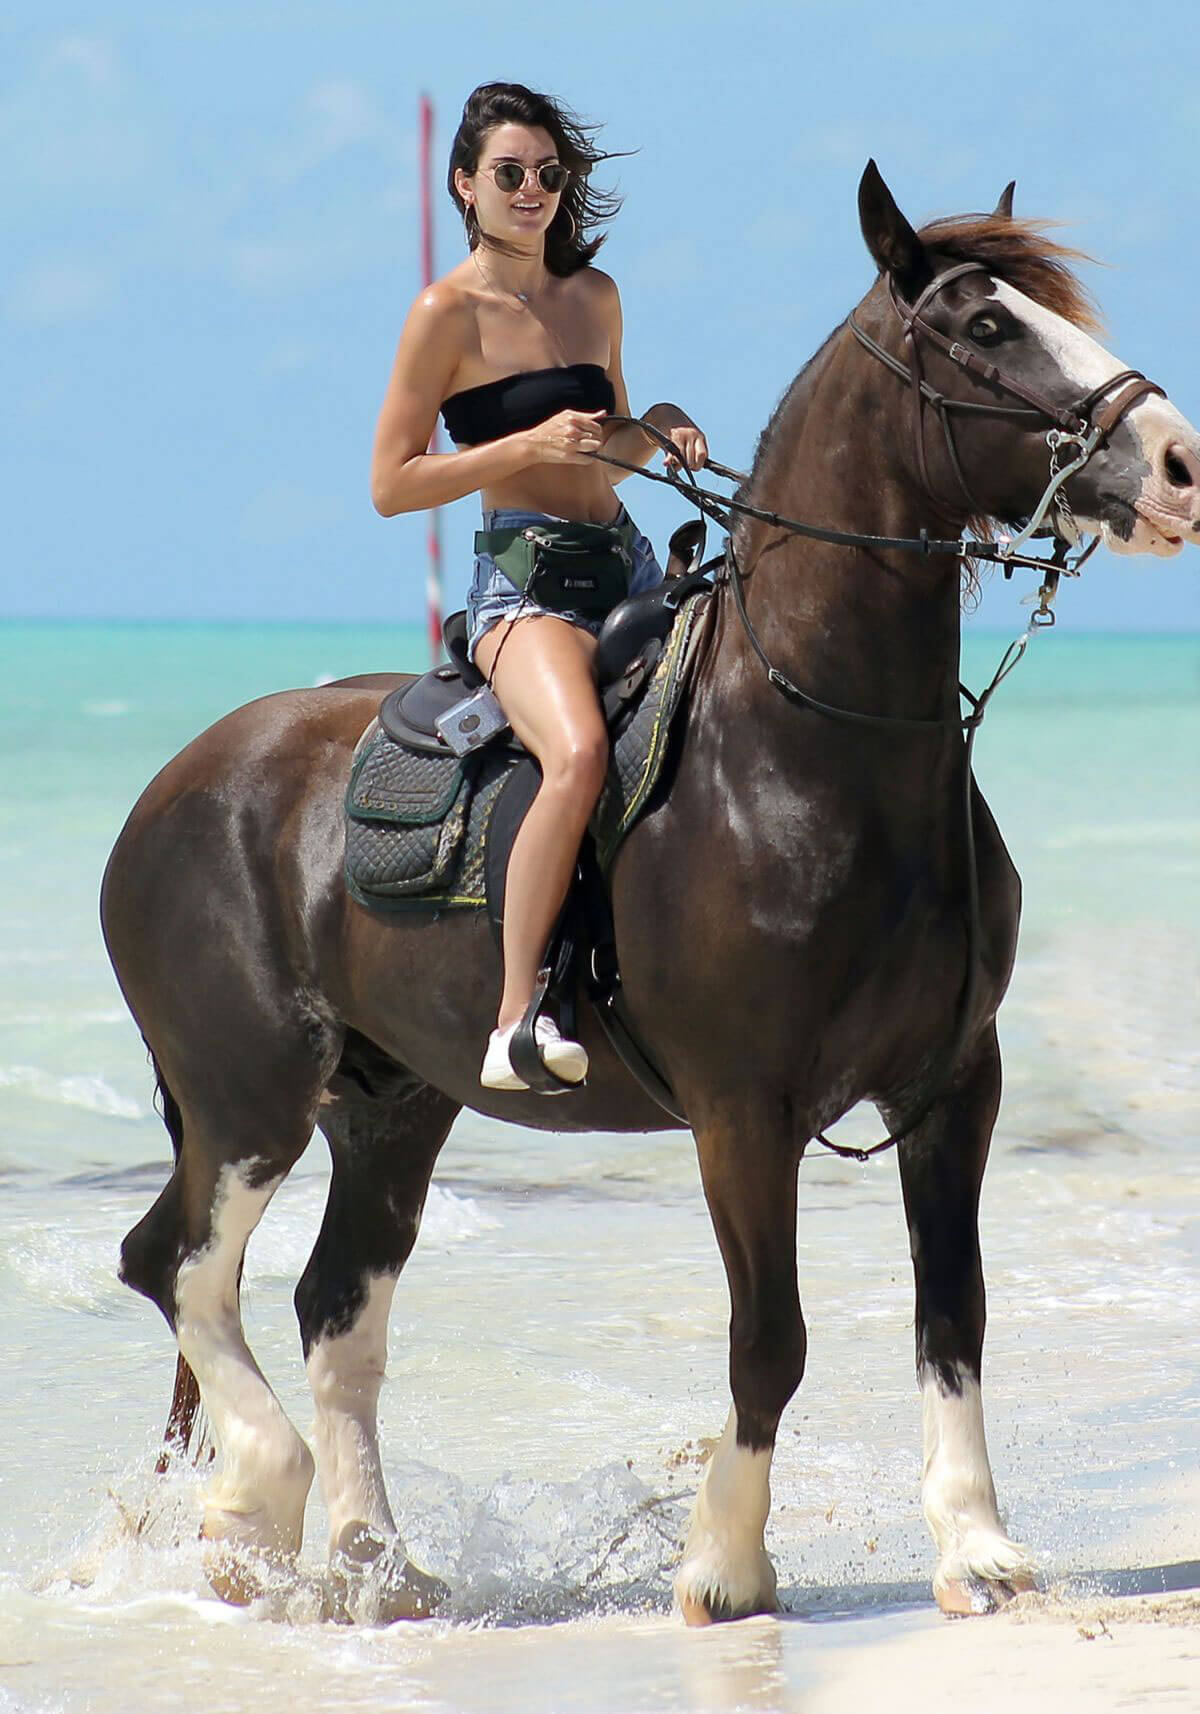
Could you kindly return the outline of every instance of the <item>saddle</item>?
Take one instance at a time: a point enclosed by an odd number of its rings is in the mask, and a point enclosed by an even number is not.
[[[541,782],[537,763],[506,726],[466,755],[456,755],[438,734],[437,721],[484,683],[467,656],[465,614],[449,616],[443,634],[450,660],[388,695],[357,745],[346,795],[346,883],[351,896],[365,908],[384,911],[486,909],[497,944],[501,944],[507,864],[513,841]],[[611,743],[609,773],[582,850],[575,883],[546,956],[528,1022],[525,1064],[518,1063],[524,1024],[513,1047],[513,1061],[532,1088],[558,1087],[533,1045],[532,1024],[550,992],[560,1000],[564,1028],[572,1029],[578,953],[587,944],[590,994],[604,1018],[619,1013],[619,986],[606,875],[623,841],[644,811],[664,772],[673,724],[683,699],[709,603],[711,564],[702,566],[703,524],[692,520],[672,536],[668,579],[656,588],[623,601],[608,617],[598,640],[595,663]],[[636,1045],[614,1041],[636,1077],[666,1106],[671,1092]]]

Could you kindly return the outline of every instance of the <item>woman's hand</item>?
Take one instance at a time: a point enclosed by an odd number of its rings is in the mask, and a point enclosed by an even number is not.
[[[686,413],[677,404],[661,402],[651,406],[645,413],[643,420],[668,438],[675,448],[675,453],[663,451],[667,469],[677,471],[684,462],[691,471],[703,468],[708,461],[708,447],[704,434]],[[663,450],[656,441],[653,450]]]
[[[708,461],[708,449],[705,436],[697,426],[690,423],[668,430],[668,437],[677,449],[679,456],[663,453],[669,471],[678,470],[683,462],[693,471],[703,468]]]
[[[601,450],[605,439],[602,420],[606,413],[602,411],[588,413],[571,410],[564,410],[524,433],[523,437],[532,454],[531,463],[586,464],[591,462],[590,453]]]

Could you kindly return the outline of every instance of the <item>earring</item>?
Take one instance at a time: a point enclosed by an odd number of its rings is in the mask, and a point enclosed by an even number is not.
[[[469,246],[473,247],[479,236],[478,216],[473,203],[469,203],[464,206],[463,220]]]
[[[569,208],[564,208],[564,211],[570,223],[570,232],[566,240],[569,244],[574,241],[577,235],[578,229],[576,220]]]

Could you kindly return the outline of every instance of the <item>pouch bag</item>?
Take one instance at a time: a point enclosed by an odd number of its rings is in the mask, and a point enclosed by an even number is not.
[[[633,524],[629,521],[615,526],[546,520],[545,524],[478,532],[475,537],[475,552],[489,555],[518,590],[549,611],[578,613],[586,618],[602,618],[628,596],[632,570]]]

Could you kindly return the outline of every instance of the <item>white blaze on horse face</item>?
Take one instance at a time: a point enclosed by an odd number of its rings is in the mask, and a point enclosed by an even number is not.
[[[344,1333],[321,1337],[310,1350],[307,1367],[316,1406],[314,1435],[321,1485],[330,1520],[330,1552],[348,1544],[342,1538],[357,1525],[364,1525],[387,1540],[397,1534],[386,1493],[377,1434],[377,1400],[386,1369],[388,1317],[396,1283],[394,1275],[379,1275],[369,1281],[366,1300],[352,1327]]]
[[[965,1367],[957,1366],[958,1392],[946,1390],[931,1369],[923,1377],[924,1471],[922,1485],[922,1506],[940,1555],[933,1586],[940,1603],[954,1611],[970,1610],[970,1586],[1005,1583],[1011,1587],[1030,1587],[1032,1567],[1027,1553],[1008,1538],[1000,1523],[986,1443],[981,1392],[978,1380]]]
[[[681,1566],[673,1584],[677,1602],[689,1624],[703,1623],[721,1609],[734,1616],[777,1610],[775,1571],[765,1551],[763,1536],[770,1505],[771,1450],[754,1451],[736,1444],[736,1408],[731,1408],[723,1434],[708,1464],[697,1497]]]
[[[1076,522],[1085,534],[1100,534],[1106,547],[1118,554],[1150,553],[1167,557],[1180,551],[1183,540],[1200,530],[1200,434],[1167,399],[1150,394],[1136,403],[1124,418],[1136,437],[1147,468],[1137,493],[1119,496],[1135,506],[1139,516],[1127,540],[1118,535],[1111,524],[1076,513]],[[992,295],[1010,311],[1015,319],[1027,326],[1080,398],[1128,367],[1083,330],[1003,281],[995,280]]]
[[[180,1350],[194,1371],[223,1461],[222,1469],[206,1495],[204,1535],[271,1552],[297,1552],[301,1544],[304,1509],[314,1470],[312,1457],[266,1382],[245,1341],[242,1330],[237,1288],[238,1270],[246,1244],[281,1179],[252,1188],[234,1167],[221,1170],[213,1205],[211,1236],[205,1248],[181,1264],[176,1283],[176,1331]]]

